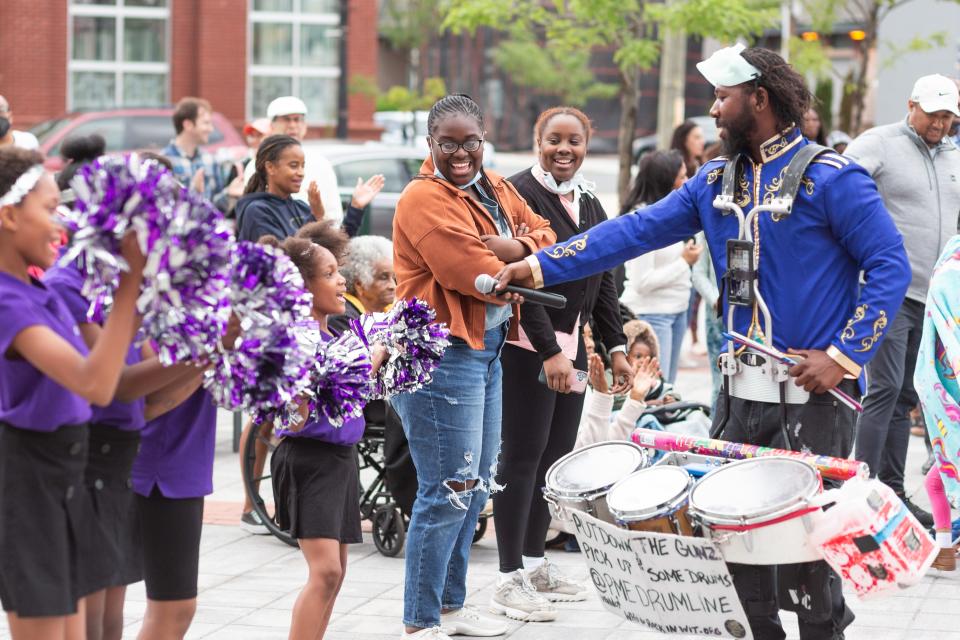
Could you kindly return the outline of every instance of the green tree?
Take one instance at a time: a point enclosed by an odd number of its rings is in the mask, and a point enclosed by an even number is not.
[[[867,91],[870,81],[871,61],[878,59],[878,33],[881,25],[893,12],[914,0],[803,0],[802,5],[805,14],[811,17],[813,30],[823,33],[830,33],[838,23],[858,25],[860,39],[855,40],[856,64],[843,80],[844,84],[839,119],[840,126],[851,135],[856,135],[864,129]],[[791,61],[801,72],[809,72],[820,78],[836,72],[830,63],[822,40],[801,43],[797,38],[791,45],[792,56]],[[889,48],[880,64],[888,65],[911,52],[946,46],[949,35],[941,30],[917,36],[903,46]],[[942,0],[959,4],[960,0]],[[798,57],[793,52],[801,52]]]
[[[498,63],[519,84],[557,93],[569,100],[583,101],[595,95],[589,75],[589,53],[601,48],[612,49],[619,76],[620,118],[618,132],[619,173],[618,192],[622,201],[629,189],[633,137],[636,129],[640,73],[653,67],[659,59],[660,35],[664,30],[684,30],[691,36],[712,37],[727,42],[762,31],[764,27],[775,24],[777,12],[761,4],[769,0],[676,0],[666,3],[647,2],[643,0],[448,0],[442,26],[456,33],[490,27],[505,31],[511,44],[498,48]],[[520,52],[528,54],[525,62]],[[600,95],[610,89],[600,88]]]
[[[438,11],[438,0],[381,0],[378,29],[379,35],[386,39],[395,50],[406,55],[409,72],[408,87],[411,91],[423,91],[426,80],[423,75],[421,67],[424,50],[438,31],[437,15]]]

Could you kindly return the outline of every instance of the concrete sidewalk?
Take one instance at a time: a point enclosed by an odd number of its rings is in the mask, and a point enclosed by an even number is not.
[[[216,492],[208,501],[201,549],[199,609],[188,637],[227,640],[287,638],[292,606],[306,577],[306,566],[299,552],[268,536],[251,536],[237,527],[242,496],[237,455],[231,451],[231,417],[224,412],[220,420],[215,471]],[[381,557],[366,534],[364,544],[352,546],[344,587],[337,601],[327,639],[395,640],[401,633],[403,559]],[[960,576],[953,574],[926,577],[921,584],[894,597],[868,602],[850,601],[858,619],[847,633],[848,640],[960,640]],[[579,640],[653,640],[661,635],[640,631],[633,624],[606,612],[593,593],[586,602],[560,605],[560,614],[554,623],[510,623],[509,638],[516,640],[575,638]],[[468,602],[484,610],[493,590],[498,566],[496,547],[491,528],[486,537],[474,546],[468,579]],[[703,368],[682,370],[678,386],[686,399],[705,400],[709,393],[707,370]],[[142,582],[129,588],[126,610],[126,638],[136,637],[146,604]],[[919,468],[926,456],[921,439],[912,437],[908,473],[908,486],[919,491],[916,501],[926,505]],[[550,552],[550,559],[570,573],[585,578],[587,573],[579,554]],[[789,638],[798,638],[795,617],[783,615]],[[8,638],[5,621],[0,624],[0,638]]]

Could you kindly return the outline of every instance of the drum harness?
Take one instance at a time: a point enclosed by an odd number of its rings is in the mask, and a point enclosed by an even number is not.
[[[737,173],[743,157],[738,154],[727,160],[723,173],[721,193],[714,199],[713,206],[724,215],[736,214],[739,225],[738,238],[726,240],[727,269],[722,278],[728,306],[726,324],[728,332],[734,332],[734,313],[736,306],[753,308],[754,318],[751,329],[757,321],[757,310],[762,314],[763,325],[760,329],[766,344],[773,345],[774,330],[771,313],[759,290],[757,266],[755,260],[756,241],[753,236],[752,227],[755,217],[764,212],[771,213],[775,221],[790,215],[805,172],[812,161],[821,154],[833,150],[816,144],[808,144],[800,149],[788,163],[778,194],[767,202],[756,203],[747,215],[736,202]],[[788,365],[745,347],[739,350],[729,340],[726,351],[720,355],[719,365],[726,387],[724,419],[711,431],[710,438],[720,438],[730,417],[730,397],[763,402],[779,402],[781,430],[787,448],[795,449],[788,429],[786,409],[787,404],[804,404],[810,395],[798,386],[789,384]]]

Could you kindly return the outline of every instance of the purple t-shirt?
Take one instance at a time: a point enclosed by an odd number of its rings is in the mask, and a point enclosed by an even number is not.
[[[41,282],[34,280],[29,284],[0,271],[0,421],[22,429],[52,433],[61,426],[88,423],[91,417],[90,405],[86,400],[50,379],[19,356],[12,358],[7,353],[18,334],[29,327],[39,325],[46,326],[63,338],[83,356],[89,354],[80,334],[79,329],[60,297]]]
[[[202,497],[213,492],[212,480],[215,448],[217,409],[210,395],[201,387],[179,406],[157,418],[148,422],[142,432],[140,450],[133,466],[131,475],[134,492],[148,497],[156,486],[164,497],[177,499]]]
[[[56,266],[46,272],[43,277],[43,282],[61,297],[77,325],[89,322],[86,315],[91,303],[82,295],[83,277],[74,264],[64,266]],[[140,430],[145,426],[144,412],[145,400],[141,398],[132,402],[123,402],[115,401],[106,407],[93,406],[91,422],[123,430]],[[141,360],[140,349],[132,343],[126,355],[126,365],[138,364]]]
[[[333,444],[345,446],[351,446],[361,439],[365,429],[365,421],[362,416],[344,421],[343,426],[335,427],[325,418],[320,418],[308,421],[302,430],[296,431],[278,428],[276,432],[278,437],[312,438]],[[319,331],[320,338],[325,342],[331,341],[332,337]]]

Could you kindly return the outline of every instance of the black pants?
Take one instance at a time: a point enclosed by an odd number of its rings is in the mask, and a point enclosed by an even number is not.
[[[522,568],[522,556],[543,557],[550,515],[542,493],[546,472],[555,461],[573,449],[576,440],[583,404],[583,394],[559,394],[538,381],[542,360],[538,354],[512,345],[505,345],[502,355],[503,379],[503,409],[501,458],[497,480],[506,487],[493,495],[496,518],[496,533],[501,572],[509,572]],[[581,338],[574,367],[586,371],[586,354]]]
[[[871,474],[901,494],[904,490],[904,471],[910,436],[909,412],[920,401],[912,383],[923,326],[924,304],[907,298],[894,318],[885,338],[867,367],[869,385],[863,411],[859,419],[856,449],[856,459],[868,463]]]
[[[830,394],[812,394],[805,405],[787,405],[785,409],[779,404],[748,401],[728,397],[725,388],[718,399],[714,425],[726,421],[721,437],[726,440],[795,450],[808,449],[814,453],[846,458],[852,450],[855,424],[855,412],[837,401]],[[728,564],[739,597],[742,602],[756,640],[781,640],[786,637],[777,612],[781,608],[796,610],[799,619],[800,637],[804,640],[830,640],[852,621],[853,615],[845,606],[839,577],[822,562],[799,565],[786,565],[780,568],[781,575],[794,577],[799,572],[807,574],[794,590],[822,594],[823,613],[806,610],[778,597],[778,566]],[[843,381],[841,389],[853,397],[859,396],[856,381]],[[785,419],[790,442],[785,442],[781,425]]]

